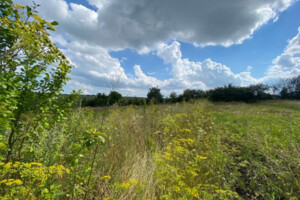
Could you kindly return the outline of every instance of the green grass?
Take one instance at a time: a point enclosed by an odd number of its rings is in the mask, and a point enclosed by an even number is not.
[[[49,137],[42,142],[43,147],[48,146],[40,152],[41,162],[49,166],[56,163],[63,164],[70,172],[57,181],[62,192],[57,199],[83,199],[86,192],[86,199],[213,199],[300,199],[300,101],[266,101],[253,104],[237,103],[211,103],[202,99],[191,104],[187,103],[168,105],[158,105],[134,107],[115,107],[104,110],[79,109],[73,112],[67,122],[63,124],[58,124],[49,131]],[[95,145],[89,148],[97,134],[103,135],[106,142],[102,142],[97,150],[94,164],[92,165],[93,158],[95,151]],[[88,181],[90,173],[92,173],[90,181]]]

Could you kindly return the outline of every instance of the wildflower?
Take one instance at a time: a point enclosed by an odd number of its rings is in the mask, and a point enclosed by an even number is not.
[[[12,168],[11,167],[12,164],[13,163],[9,162],[5,164],[4,167],[6,169]]]
[[[65,170],[65,167],[63,165],[59,165],[55,168],[57,169],[57,174],[60,176],[62,176],[64,172],[63,170]]]
[[[49,169],[50,173],[54,173],[55,171],[55,166],[50,166]]]
[[[180,190],[181,189],[177,186],[174,186],[173,189],[175,192],[179,192]]]
[[[21,180],[17,179],[13,182],[18,185],[22,185],[23,183]]]
[[[127,190],[130,186],[131,185],[127,182],[123,181],[121,185],[121,187]]]
[[[19,162],[15,162],[13,165],[14,168],[16,168],[20,166],[22,164]]]
[[[70,171],[67,167],[66,169],[66,173],[69,174],[70,172]]]
[[[31,164],[30,163],[26,163],[23,165],[27,168],[31,168]]]
[[[32,162],[31,163],[30,162],[31,166],[35,166],[33,165],[41,167],[43,164],[42,163]]]

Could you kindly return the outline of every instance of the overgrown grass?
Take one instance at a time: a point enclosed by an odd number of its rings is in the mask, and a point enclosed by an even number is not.
[[[48,167],[60,164],[65,167],[61,170],[68,171],[46,181],[53,181],[58,189],[48,189],[51,194],[56,195],[54,199],[177,199],[300,199],[300,103],[296,101],[267,101],[254,104],[234,103],[217,103],[213,104],[203,100],[191,104],[187,103],[168,105],[156,105],[140,107],[117,107],[104,111],[94,111],[90,109],[77,110],[72,113],[67,122],[59,124],[48,130],[48,136],[40,142],[39,153],[35,154],[38,161]],[[26,185],[21,176],[22,184],[11,184],[4,192],[11,191],[17,193],[16,189]],[[4,174],[6,165],[1,165],[0,169]],[[47,188],[42,184],[40,188]],[[103,142],[96,143],[99,139]]]

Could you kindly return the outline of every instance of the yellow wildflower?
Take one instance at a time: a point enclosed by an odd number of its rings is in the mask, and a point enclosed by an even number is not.
[[[6,169],[12,168],[11,167],[12,164],[13,163],[9,162],[5,164],[4,167]]]
[[[13,182],[18,185],[22,185],[23,183],[21,180],[17,179]]]
[[[180,191],[180,187],[176,186],[173,186],[173,191],[178,192]]]
[[[42,163],[32,162],[30,163],[32,167],[32,165],[38,166],[42,166],[43,164]]]
[[[20,166],[22,164],[19,162],[15,162],[13,165],[14,168],[16,168]]]

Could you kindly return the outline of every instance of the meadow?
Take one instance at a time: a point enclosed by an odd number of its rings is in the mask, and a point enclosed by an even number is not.
[[[37,15],[38,4],[27,6],[16,4],[11,0],[0,1],[0,142],[0,200],[115,200],[139,200],[250,199],[300,199],[300,101],[273,100],[267,101],[259,101],[269,99],[299,99],[299,76],[287,80],[272,88],[261,84],[244,87],[229,85],[208,91],[186,89],[182,95],[170,94],[170,98],[163,98],[158,87],[150,88],[146,98],[128,98],[121,103],[122,95],[113,90],[117,84],[112,82],[110,95],[100,94],[76,101],[81,107],[72,107],[81,91],[74,91],[67,95],[62,95],[63,89],[70,79],[68,75],[74,66],[51,39],[50,34],[60,24],[56,21],[48,22]],[[83,106],[104,106],[100,108],[80,108]],[[229,102],[231,101],[244,101],[252,104]],[[271,88],[273,95],[267,93]]]
[[[39,132],[44,134],[25,146],[19,156],[29,158],[35,162],[17,162],[0,163],[1,180],[0,199],[141,199],[284,199],[300,199],[300,101],[266,101],[253,104],[237,103],[212,103],[205,100],[201,100],[190,103],[120,107],[116,106],[98,110],[88,108],[72,110],[65,119]]]

